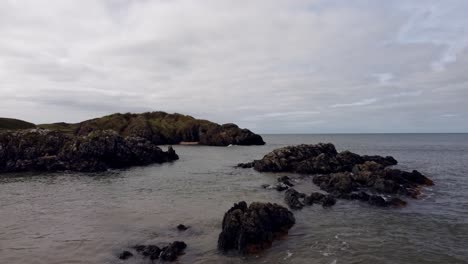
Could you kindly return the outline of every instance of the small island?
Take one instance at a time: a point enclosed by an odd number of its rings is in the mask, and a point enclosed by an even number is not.
[[[255,134],[247,129],[240,129],[236,124],[227,124],[221,125],[205,120],[196,119],[190,116],[178,114],[169,114],[162,112],[153,112],[138,114],[114,114],[73,124],[67,123],[42,124],[38,125],[15,119],[0,118],[0,172],[35,171],[83,171],[90,172],[167,162],[177,160],[178,156],[170,146],[167,151],[163,151],[158,145],[186,144],[196,144],[216,146],[241,145],[261,145],[265,143],[260,135]]]

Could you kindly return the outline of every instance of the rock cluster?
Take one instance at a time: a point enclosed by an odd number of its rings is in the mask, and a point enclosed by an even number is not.
[[[222,224],[222,231],[219,236],[218,243],[218,249],[222,251],[234,250],[242,254],[253,253],[260,251],[267,248],[271,247],[273,241],[279,237],[287,234],[289,229],[295,224],[295,219],[292,213],[287,209],[277,204],[254,202],[248,206],[247,203],[242,201],[235,205],[225,213]]]
[[[297,210],[302,208],[307,205],[320,204],[324,207],[330,207],[336,204],[336,199],[331,195],[326,195],[318,192],[314,192],[308,196],[305,194],[299,192],[293,188],[291,188],[286,191],[285,196],[285,203],[292,209]]]
[[[351,171],[356,164],[361,164],[367,161],[374,161],[385,166],[395,165],[398,162],[392,157],[370,156],[361,156],[349,151],[337,152],[334,145],[330,143],[321,143],[314,145],[308,145],[304,144],[296,146],[290,146],[274,150],[266,155],[260,160],[256,160],[250,163],[242,163],[237,166],[247,168],[252,167],[256,170],[262,172],[292,172],[312,174],[325,174],[344,171]]]
[[[305,145],[291,146],[277,149],[265,155],[262,159],[247,163],[242,163],[237,166],[244,168],[253,167],[256,171],[267,172],[290,172],[310,174],[315,175],[312,181],[323,190],[329,193],[334,197],[344,199],[365,201],[372,205],[381,206],[403,206],[407,203],[396,196],[408,196],[414,198],[419,197],[421,185],[433,185],[433,181],[415,170],[409,172],[388,167],[398,163],[393,157],[359,155],[349,151],[337,152],[333,144],[329,143],[322,143],[314,145]],[[292,209],[301,209],[306,203],[306,196],[290,189],[286,192],[285,201]],[[287,189],[282,186],[276,185],[277,190]],[[378,194],[390,195],[387,199]],[[330,198],[325,204],[332,204]]]
[[[166,261],[171,262],[176,260],[181,255],[182,255],[187,246],[187,244],[182,241],[175,241],[161,248],[155,245],[137,245],[133,247],[134,250],[145,258],[149,258],[152,262],[158,259],[162,261]],[[119,259],[126,260],[134,256],[134,254],[126,250],[119,255]]]
[[[159,163],[177,160],[178,156],[170,146],[167,152],[161,150],[158,146],[141,137],[123,137],[111,130],[93,132],[85,136],[70,136],[60,132],[42,129],[30,129],[32,130],[11,131],[0,133],[0,172],[35,171],[59,171],[64,170],[94,172],[115,168],[122,168],[139,165],[147,165],[153,163]]]

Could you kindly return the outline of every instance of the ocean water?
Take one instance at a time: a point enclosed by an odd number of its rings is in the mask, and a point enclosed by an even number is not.
[[[180,257],[177,263],[318,263],[331,264],[352,263],[468,263],[468,134],[370,134],[366,135],[265,135],[266,146],[209,147],[205,146],[174,146],[181,159],[174,163],[133,168],[96,174],[60,173],[39,174],[35,173],[0,175],[0,263],[16,264],[93,263],[151,263],[137,257],[121,262],[117,257],[120,252],[130,246],[143,243],[164,243],[183,239],[188,245],[186,254]],[[232,254],[224,255],[217,252],[216,245],[223,215],[234,203],[244,200],[248,202],[259,201],[283,203],[283,193],[260,188],[262,184],[276,182],[276,176],[288,175],[297,178],[297,189],[306,192],[318,190],[311,182],[310,178],[292,174],[258,173],[251,169],[234,168],[235,164],[261,158],[266,152],[289,144],[333,142],[339,151],[347,149],[360,154],[393,155],[399,162],[398,168],[421,171],[435,181],[435,186],[424,189],[422,200],[410,200],[407,207],[400,209],[388,209],[376,208],[360,202],[339,200],[334,207],[327,209],[317,206],[307,207],[300,211],[295,211],[296,224],[285,239],[274,242],[273,247],[258,255],[243,257]],[[180,233],[175,227],[180,223],[190,226],[189,230]]]

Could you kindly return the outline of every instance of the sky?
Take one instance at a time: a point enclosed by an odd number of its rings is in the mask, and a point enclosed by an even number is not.
[[[468,1],[464,0],[371,0],[199,0],[1,0],[0,8],[0,116],[18,118],[36,123],[75,122],[117,112],[135,112],[156,111],[177,112],[221,123],[233,122],[259,133],[347,133],[468,132]]]

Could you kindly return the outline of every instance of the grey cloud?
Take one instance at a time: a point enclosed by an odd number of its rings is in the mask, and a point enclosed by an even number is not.
[[[448,131],[468,131],[468,124],[460,121],[468,112],[464,98],[468,95],[467,56],[468,20],[465,15],[468,7],[464,0],[429,1],[328,1],[324,0],[274,1],[261,0],[251,1],[208,0],[201,3],[187,0],[162,1],[124,0],[54,0],[46,1],[21,0],[0,2],[0,97],[3,103],[0,107],[0,116],[12,116],[36,122],[76,121],[114,112],[157,110],[190,114],[219,122],[235,122],[260,132],[400,132],[437,131],[442,127]],[[458,114],[450,119],[446,114]]]

